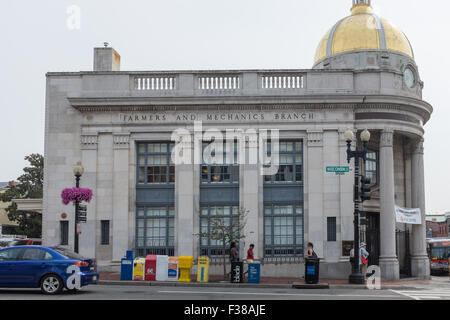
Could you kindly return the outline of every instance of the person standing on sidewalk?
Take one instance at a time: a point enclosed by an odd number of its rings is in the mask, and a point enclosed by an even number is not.
[[[308,249],[307,248],[307,253],[306,258],[313,259],[317,259],[318,257],[313,248],[314,248],[314,247],[313,243],[309,242],[307,247]]]
[[[230,261],[231,263],[240,261],[239,260],[239,250],[238,252],[237,244],[234,242],[232,242],[230,248]]]
[[[362,242],[360,245],[359,256],[359,264],[361,271],[361,272],[364,277],[365,280],[366,278],[367,271],[368,265],[368,260],[369,254],[367,250],[366,249],[366,243]],[[353,264],[355,256],[354,252],[354,248],[352,248],[350,252],[350,261],[353,266]]]
[[[366,249],[366,243],[364,242],[363,241],[360,245],[360,265],[362,265],[362,273],[364,277],[365,280],[366,278],[368,266],[368,260],[369,254],[367,250]]]

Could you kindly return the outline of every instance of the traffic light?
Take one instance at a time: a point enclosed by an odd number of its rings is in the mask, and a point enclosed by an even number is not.
[[[363,202],[371,199],[371,179],[363,176],[362,178],[361,176],[361,190],[360,195],[362,203]]]

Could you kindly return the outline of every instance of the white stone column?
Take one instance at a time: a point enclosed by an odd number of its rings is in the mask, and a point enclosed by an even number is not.
[[[127,250],[131,248],[128,247],[128,229],[129,195],[129,181],[128,177],[129,161],[129,134],[114,134],[113,137],[114,150],[113,155],[113,192],[112,196],[113,200],[113,219],[112,223],[113,245],[113,261],[120,261],[121,258],[125,256]]]
[[[93,190],[94,196],[90,203],[82,203],[87,206],[87,222],[80,224],[82,233],[79,238],[79,250],[81,255],[90,258],[96,258],[96,246],[97,242],[96,231],[97,215],[96,208],[97,186],[97,160],[98,138],[98,133],[92,134],[83,134],[81,137],[81,161],[84,168],[84,173],[81,179],[80,187],[89,188]]]
[[[197,192],[195,186],[199,184],[195,182],[199,179],[199,177],[195,177],[193,159],[193,145],[190,138],[182,139],[183,152],[191,152],[191,164],[177,164],[175,167],[175,209],[176,213],[175,224],[175,256],[185,256],[196,255],[194,251],[194,241],[199,241],[198,237],[194,237],[194,217],[196,212],[195,195]]]
[[[250,244],[255,244],[255,258],[258,259],[263,257],[257,255],[261,252],[261,249],[259,239],[264,236],[262,230],[259,230],[259,213],[260,209],[259,204],[260,188],[259,190],[260,182],[259,167],[257,162],[252,164],[247,156],[247,162],[239,167],[243,170],[242,175],[243,178],[240,184],[240,207],[247,211],[247,222],[244,228],[244,235],[246,236],[241,243],[242,246],[240,252],[242,259],[246,259],[246,253]],[[246,145],[246,153],[258,155],[258,145],[257,141],[250,140]]]
[[[323,163],[323,131],[308,131],[307,150],[307,163],[305,163],[306,180],[305,191],[305,219],[304,223],[305,227],[305,253],[307,243],[311,241],[314,245],[314,248],[319,257],[323,257],[324,228],[323,224],[324,204],[324,199],[323,195],[324,187],[323,175],[325,169]]]
[[[394,164],[393,147],[393,137],[394,135],[392,130],[384,130],[381,132],[380,143],[380,227],[380,257],[379,261],[381,270],[381,275],[383,280],[399,280],[399,264],[396,252],[396,231],[395,208]]]
[[[424,166],[424,161],[423,157],[424,153],[423,146],[423,138],[421,140],[415,143],[412,150],[411,161],[411,178],[412,208],[421,208],[422,218],[422,225],[412,225],[411,257],[411,268],[412,276],[415,277],[428,278],[430,275],[430,265],[426,248],[426,223],[425,219],[426,213],[425,209]]]

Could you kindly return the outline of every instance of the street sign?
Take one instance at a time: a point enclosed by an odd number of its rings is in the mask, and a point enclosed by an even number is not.
[[[334,173],[337,175],[345,175],[345,173],[349,173],[350,171],[350,167],[348,166],[327,166],[326,168],[326,172],[329,173]]]
[[[78,222],[85,223],[87,222],[87,206],[79,205],[78,210],[78,216],[77,218]]]

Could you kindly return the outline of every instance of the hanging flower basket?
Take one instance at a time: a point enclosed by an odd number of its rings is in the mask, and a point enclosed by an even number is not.
[[[71,202],[85,202],[83,201],[89,202],[91,201],[93,194],[92,190],[87,188],[79,188],[73,187],[75,188],[67,188],[62,191],[61,196],[63,204],[67,205]]]

